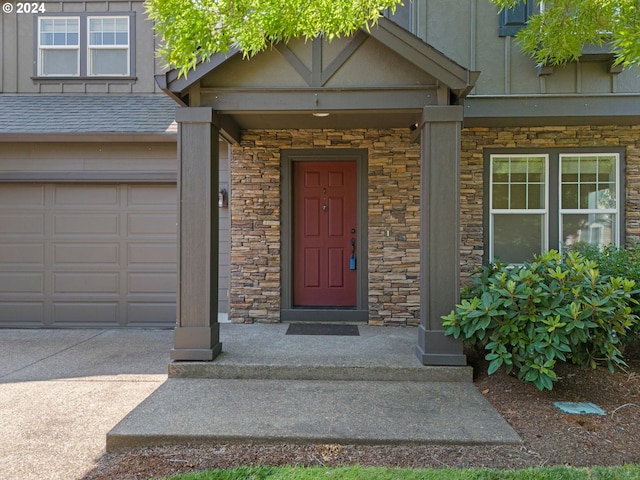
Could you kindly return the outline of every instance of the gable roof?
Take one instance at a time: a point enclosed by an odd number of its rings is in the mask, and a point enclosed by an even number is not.
[[[163,94],[133,95],[61,95],[27,94],[1,94],[0,99],[0,138],[10,138],[20,135],[44,136],[47,140],[56,135],[83,135],[90,134],[99,135],[122,134],[153,136],[161,136],[175,137],[177,129],[174,119],[175,113],[175,104]]]
[[[362,29],[361,31],[380,42],[399,56],[403,58],[448,87],[457,96],[461,98],[467,95],[475,85],[479,72],[470,71],[455,62],[416,36],[383,16],[369,31]],[[227,52],[215,54],[209,61],[200,64],[185,77],[178,77],[178,70],[172,70],[163,75],[156,76],[156,80],[162,89],[180,103],[183,94],[208,74],[225,64],[226,61],[241,53],[237,48],[233,48]]]

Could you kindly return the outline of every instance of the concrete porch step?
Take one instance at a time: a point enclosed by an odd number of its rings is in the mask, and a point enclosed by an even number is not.
[[[240,365],[226,364],[223,359],[212,362],[174,362],[168,366],[169,378],[181,378],[259,380],[306,380],[329,381],[371,381],[428,382],[472,382],[473,372],[471,367],[454,367],[420,366],[416,367],[382,366],[368,366],[346,365],[341,366],[315,365],[255,364],[244,364]]]
[[[169,378],[161,387],[137,407],[107,434],[107,452],[167,444],[272,443],[327,443],[384,445],[435,444],[442,445],[519,444],[521,440],[516,433],[471,383],[431,382],[269,380],[191,379]]]
[[[170,378],[249,379],[274,380],[383,381],[436,382],[472,382],[472,367],[457,367],[423,366],[414,353],[418,337],[417,329],[410,327],[374,327],[366,325],[358,325],[359,336],[299,335],[287,335],[288,324],[221,324],[220,329],[222,352],[213,362],[172,362],[167,369]]]

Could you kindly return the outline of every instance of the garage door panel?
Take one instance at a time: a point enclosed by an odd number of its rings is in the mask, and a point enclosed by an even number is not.
[[[88,302],[84,303],[80,302],[53,302],[53,324],[58,326],[69,325],[74,325],[91,323],[92,325],[109,326],[117,326],[119,315],[119,304],[116,302]]]
[[[71,206],[75,209],[80,208],[88,208],[93,209],[98,206],[119,207],[119,189],[117,185],[68,185],[63,184],[59,185],[55,185],[54,194],[54,206]]]
[[[0,324],[5,324],[9,326],[17,325],[30,326],[36,326],[43,321],[44,306],[44,302],[31,302],[27,303],[17,302],[4,302],[0,301]]]
[[[15,237],[23,237],[29,235],[41,237],[44,233],[44,215],[40,214],[9,214],[5,213],[0,215],[0,235],[5,235]]]
[[[42,295],[44,288],[44,273],[40,272],[34,272],[26,273],[22,271],[9,271],[7,272],[0,272],[0,296],[4,297],[9,294],[33,294]]]
[[[44,273],[40,272],[24,272],[20,271],[16,272],[9,271],[7,272],[0,272],[0,297],[6,296],[8,294],[29,294],[42,295],[44,291]]]
[[[130,273],[128,276],[129,294],[155,294],[172,293],[176,291],[177,283],[177,276],[175,272],[167,273]]]
[[[161,303],[135,302],[130,302],[127,306],[127,315],[133,325],[160,325],[175,324],[176,320],[176,304],[171,302]]]
[[[177,233],[177,216],[158,213],[137,213],[128,215],[128,233],[131,235],[170,235],[175,237]]]
[[[54,284],[53,289],[53,294],[110,294],[117,295],[119,292],[119,273],[107,273],[103,272],[97,273],[71,272],[64,273],[54,273],[53,280]]]
[[[119,235],[119,218],[118,214],[59,214],[54,216],[54,235],[85,235],[89,236],[106,235]]]
[[[174,208],[177,204],[177,189],[171,186],[152,186],[132,185],[128,187],[127,199],[129,207],[151,207],[156,208],[159,206]]]
[[[14,184],[12,185],[4,185],[0,190],[0,209],[10,209],[17,206],[23,209],[31,207],[41,208],[45,203],[45,189],[44,185],[30,184],[26,185],[20,184]]]
[[[38,265],[42,266],[44,263],[44,245],[40,243],[38,244],[0,244],[0,263],[7,264],[15,264]]]
[[[119,244],[81,244],[73,243],[55,244],[54,242],[53,249],[54,261],[55,265],[96,264],[117,266],[119,263]]]
[[[128,262],[130,266],[156,264],[170,264],[175,265],[177,258],[177,248],[175,243],[159,244],[155,243],[137,243],[128,245]]]

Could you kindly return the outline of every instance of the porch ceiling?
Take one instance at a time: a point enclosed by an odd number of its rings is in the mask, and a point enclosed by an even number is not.
[[[385,111],[363,111],[349,112],[330,110],[295,112],[253,112],[233,113],[229,115],[241,129],[330,129],[377,128],[383,129],[394,128],[408,128],[420,121],[422,109],[398,111],[391,110]],[[325,117],[317,117],[312,113],[330,113]]]

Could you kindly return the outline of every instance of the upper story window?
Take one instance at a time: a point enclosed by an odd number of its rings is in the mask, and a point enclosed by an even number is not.
[[[79,41],[80,37],[79,18],[41,18],[39,24],[39,55],[38,59],[39,75],[46,76],[78,76],[80,71]]]
[[[89,38],[88,42],[89,54],[89,61],[88,74],[100,76],[121,75],[125,76],[129,75],[129,17],[103,17],[97,18],[89,17]]]
[[[497,258],[504,263],[520,263],[531,260],[534,254],[540,254],[549,249],[564,250],[579,242],[601,246],[607,244],[620,245],[623,226],[620,194],[624,191],[621,182],[621,154],[611,152],[551,151],[541,153],[511,154],[491,154],[489,158],[489,204],[488,247],[490,260]]]
[[[536,2],[533,1],[521,2],[516,3],[513,8],[506,8],[501,11],[498,17],[499,24],[498,26],[499,36],[515,36],[521,29],[525,27],[528,20],[536,11]],[[539,7],[541,11],[544,7],[543,3]]]
[[[80,14],[76,16],[43,16],[38,18],[37,69],[37,77],[131,77],[133,68],[132,56],[132,24],[130,15],[102,16]]]

